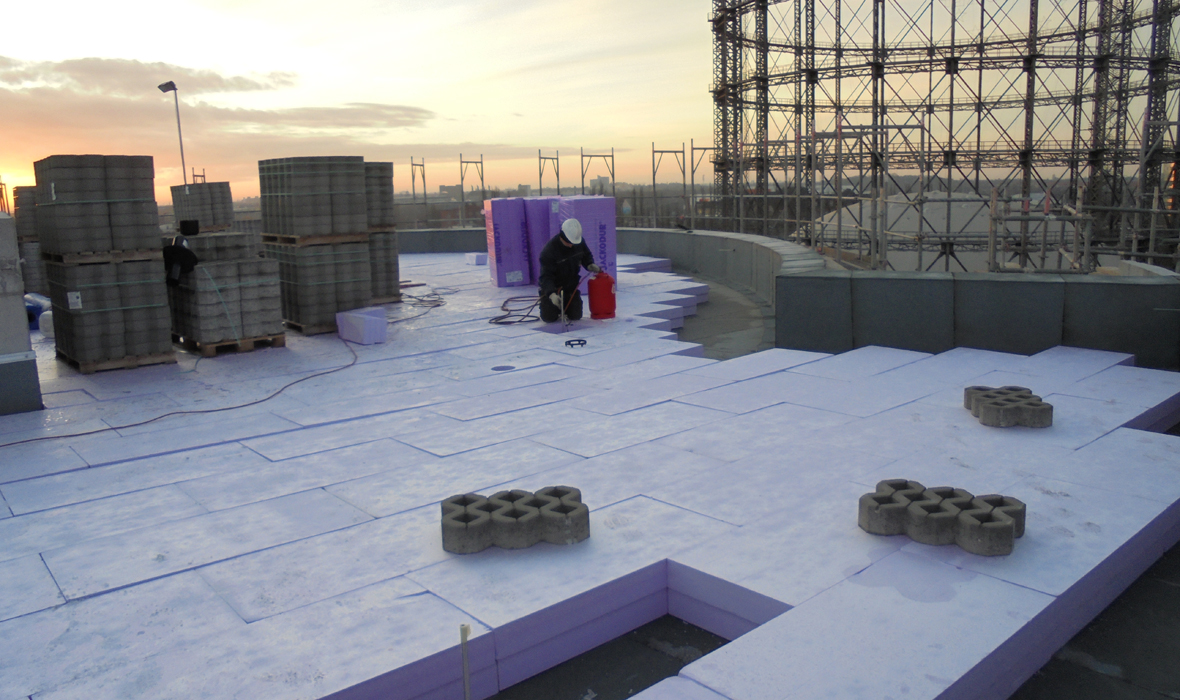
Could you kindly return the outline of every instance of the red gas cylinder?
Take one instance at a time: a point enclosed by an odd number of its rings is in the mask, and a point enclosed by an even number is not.
[[[605,272],[599,272],[588,281],[589,305],[592,319],[607,319],[615,317],[616,302],[615,298],[616,288],[614,279]]]

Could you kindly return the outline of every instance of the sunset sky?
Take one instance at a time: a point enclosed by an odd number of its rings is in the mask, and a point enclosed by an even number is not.
[[[49,155],[70,153],[149,154],[155,157],[158,202],[170,203],[167,187],[182,182],[173,99],[155,86],[171,79],[179,86],[186,162],[213,181],[230,180],[236,198],[258,194],[257,159],[306,155],[356,155],[395,162],[395,189],[410,189],[410,157],[426,159],[429,190],[459,182],[458,158],[484,158],[488,186],[537,185],[537,148],[548,156],[560,150],[563,186],[580,182],[578,148],[602,153],[614,146],[618,181],[651,181],[651,142],[659,149],[678,149],[682,142],[712,143],[712,106],[708,91],[712,64],[708,0],[309,0],[117,0],[105,3],[67,1],[53,4],[54,19],[47,23],[42,3],[10,3],[5,9],[5,42],[0,54],[0,110],[4,125],[0,175],[9,186],[33,184],[32,162]],[[660,168],[659,181],[680,181],[679,167],[667,160]],[[599,159],[587,177],[607,174]]]

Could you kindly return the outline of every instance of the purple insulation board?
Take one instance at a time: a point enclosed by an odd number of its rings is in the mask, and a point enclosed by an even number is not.
[[[485,199],[484,210],[486,221],[489,272],[497,287],[512,287],[530,284],[528,253],[528,230],[526,221],[524,199],[520,198]]]
[[[532,284],[539,284],[540,272],[540,254],[547,242],[560,232],[560,222],[559,215],[560,197],[532,197],[524,199],[529,241],[529,262],[530,280]]]
[[[617,241],[615,207],[615,198],[598,196],[575,196],[561,198],[559,206],[559,223],[574,217],[581,223],[583,236],[593,255],[594,261],[618,282],[617,259]],[[587,282],[584,280],[580,286],[583,295],[588,295]]]

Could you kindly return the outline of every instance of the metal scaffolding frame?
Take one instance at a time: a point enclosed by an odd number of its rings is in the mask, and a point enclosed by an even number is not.
[[[481,205],[486,198],[486,188],[484,178],[484,168],[483,155],[481,154],[478,160],[464,160],[461,152],[459,157],[460,171],[460,225],[466,228],[466,200],[465,177],[468,166],[472,165],[476,166],[476,170],[479,178],[481,195],[480,201]]]
[[[556,193],[559,197],[561,193],[560,179],[559,151],[555,151],[555,156],[551,157],[544,157],[540,149],[538,151],[538,165],[539,169],[538,184],[538,196],[543,196],[544,192],[543,183],[543,177],[547,164],[551,164],[556,176],[557,186]]]
[[[1180,2],[1172,0],[712,0],[715,193],[710,227],[794,239],[867,267],[888,268],[890,249],[936,252],[949,263],[956,249],[986,251],[990,244],[1012,253],[1008,266],[1035,268],[1052,260],[1089,270],[1100,253],[1178,266],[1180,139],[1180,31],[1172,31]],[[976,211],[970,231],[962,230],[963,210]],[[1063,253],[1050,256],[1050,241]]]
[[[614,150],[612,146],[609,154],[589,154],[585,153],[584,147],[580,147],[581,161],[581,194],[585,196],[585,182],[590,166],[596,158],[601,158],[607,167],[611,182],[611,196],[615,198],[616,194],[615,159]]]

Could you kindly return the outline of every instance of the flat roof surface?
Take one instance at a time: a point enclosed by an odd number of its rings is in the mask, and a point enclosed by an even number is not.
[[[391,305],[388,343],[348,346],[335,336],[289,336],[287,347],[83,376],[54,361],[52,344],[36,344],[47,411],[0,417],[0,443],[135,424],[177,410],[233,410],[183,415],[97,434],[0,448],[0,698],[181,698],[462,697],[458,625],[472,626],[469,661],[474,697],[483,697],[668,612],[734,640],[639,696],[645,698],[1006,697],[1180,536],[1180,438],[1127,428],[1180,411],[1180,374],[1135,368],[1127,355],[1059,347],[1028,357],[962,348],[935,355],[870,346],[837,356],[775,349],[718,363],[672,333],[707,293],[707,286],[663,271],[659,261],[622,255],[617,319],[580,321],[565,335],[558,326],[487,324],[505,298],[533,294],[533,288],[498,289],[462,255],[402,255],[402,276],[442,293],[441,308]],[[1015,496],[1028,504],[1028,528],[1010,556],[986,558],[859,530],[856,499],[886,477]],[[577,486],[591,509],[591,537],[580,544],[452,555],[441,550],[439,501],[455,493],[560,485]],[[961,406],[964,386],[1026,385],[1055,407],[1055,425],[1049,429],[985,428]]]

